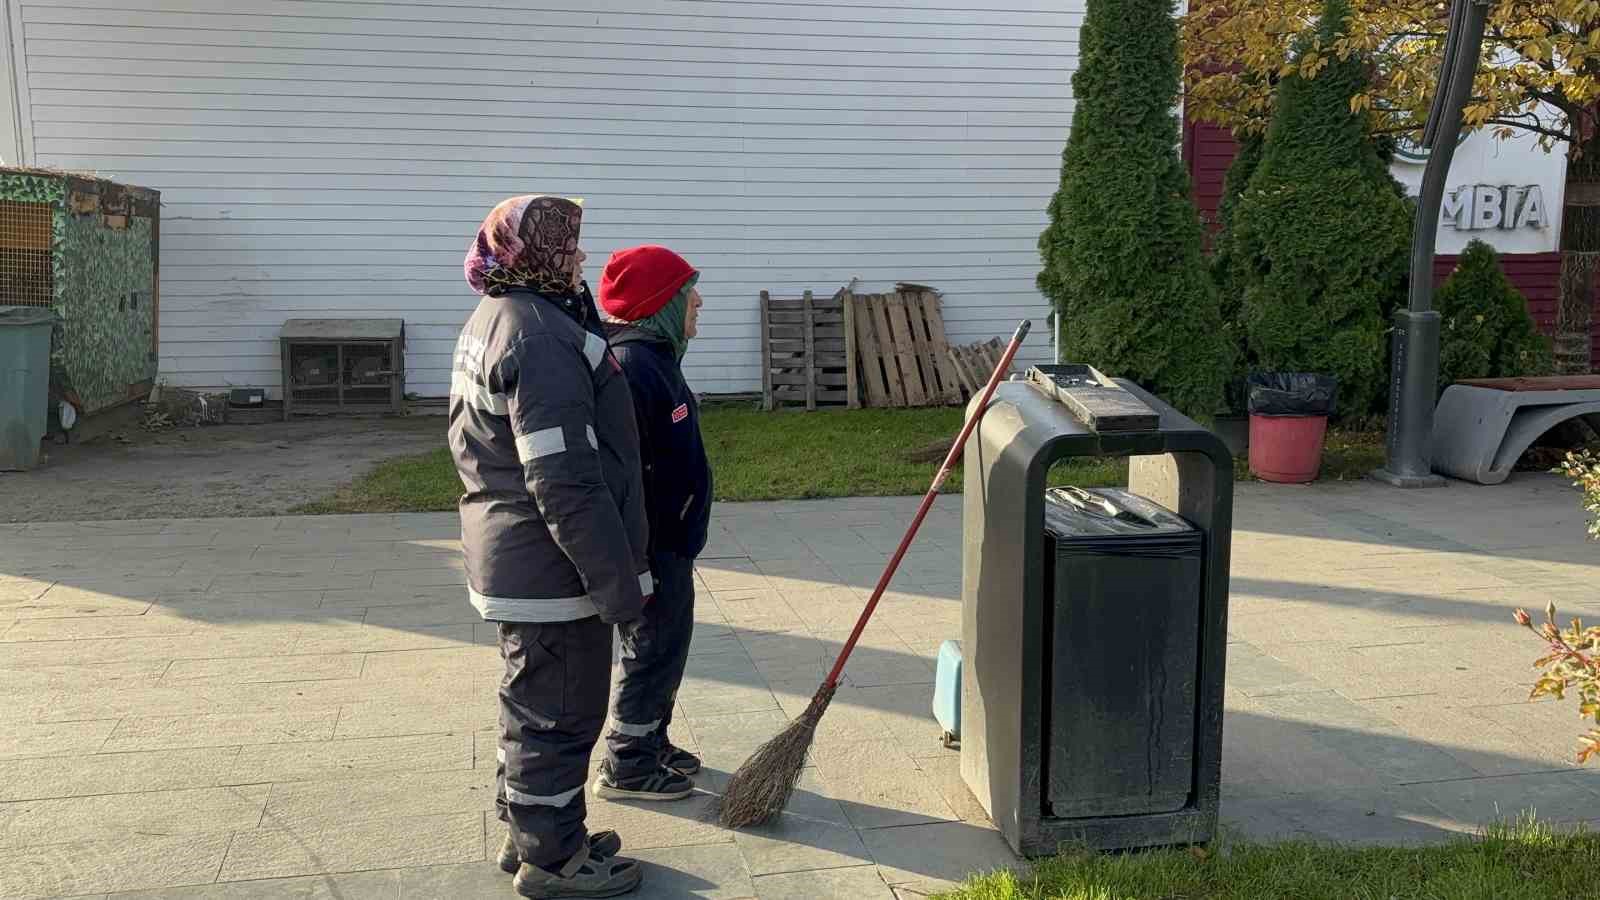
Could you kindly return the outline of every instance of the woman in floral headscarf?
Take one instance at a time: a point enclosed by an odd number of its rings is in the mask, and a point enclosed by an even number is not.
[[[458,340],[453,366],[449,432],[452,455],[466,491],[459,504],[470,601],[486,621],[496,622],[505,672],[499,691],[501,710],[497,805],[509,831],[498,861],[524,897],[601,897],[625,893],[640,884],[640,866],[617,855],[622,841],[614,831],[587,834],[584,789],[590,757],[607,713],[613,624],[634,622],[654,589],[646,559],[647,533],[637,431],[630,389],[605,339],[595,302],[582,280],[581,205],[559,197],[524,196],[502,202],[486,217],[463,264],[467,282],[483,296]]]

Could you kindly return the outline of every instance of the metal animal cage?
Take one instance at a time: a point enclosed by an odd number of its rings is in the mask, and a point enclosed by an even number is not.
[[[157,373],[159,342],[159,265],[160,195],[156,191],[90,177],[48,170],[0,168],[0,306],[49,309],[59,317],[51,336],[49,387],[52,411],[64,399],[80,414],[92,413],[148,395]]]
[[[286,321],[280,334],[283,388],[283,415],[286,420],[295,413],[366,412],[401,413],[404,409],[404,321],[400,319],[293,319]]]
[[[52,205],[44,202],[0,200],[0,305],[50,308],[53,304],[54,284],[52,260]]]

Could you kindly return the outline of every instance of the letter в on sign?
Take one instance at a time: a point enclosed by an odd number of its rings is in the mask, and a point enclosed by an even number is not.
[[[1476,229],[1494,229],[1500,226],[1504,216],[1505,196],[1501,188],[1490,185],[1475,185],[1473,189],[1474,210],[1470,228]]]

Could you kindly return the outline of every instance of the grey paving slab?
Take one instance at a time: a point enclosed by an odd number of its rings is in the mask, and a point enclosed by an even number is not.
[[[733,839],[748,869],[754,875],[762,875],[858,866],[871,861],[860,833],[848,825],[785,813],[772,823],[736,832]]]
[[[330,740],[338,715],[337,711],[275,711],[189,716],[130,716],[122,720],[101,747],[105,752],[118,752]]]
[[[484,862],[438,865],[400,870],[397,874],[399,880],[398,889],[391,889],[388,899],[413,900],[502,900],[516,896],[511,887],[512,877],[502,872],[497,866]]]
[[[14,724],[0,731],[0,760],[33,757],[54,756],[93,752],[102,746],[119,723],[116,719],[33,724]]]
[[[198,634],[127,638],[113,640],[97,638],[10,643],[0,642],[0,666],[81,665],[103,662],[148,659],[212,658],[268,655],[290,652],[298,639],[297,633],[236,633],[221,629]]]
[[[1570,756],[1560,761],[1547,759],[1529,743],[1526,735],[1475,715],[1473,710],[1453,705],[1437,695],[1420,696],[1364,701],[1362,705],[1371,707],[1419,745],[1437,751],[1463,763],[1479,776],[1494,776],[1546,771],[1570,766]],[[1519,689],[1524,698],[1527,690]]]
[[[328,741],[250,745],[240,750],[230,770],[229,779],[278,783],[345,778],[375,772],[420,772],[473,768],[472,735],[442,733]]]
[[[145,897],[502,897],[510,881],[485,859],[503,830],[491,811],[499,660],[492,626],[477,621],[463,595],[457,521],[448,515],[49,524],[11,529],[0,547],[0,859],[0,884],[41,895],[143,891]],[[1532,805],[1551,818],[1593,817],[1600,804],[1600,774],[1573,766],[1578,719],[1568,705],[1524,703],[1537,644],[1509,623],[1509,609],[1556,600],[1562,611],[1600,617],[1600,551],[1582,538],[1575,497],[1556,480],[1529,477],[1495,489],[1496,516],[1480,515],[1483,498],[1450,491],[1401,494],[1357,483],[1291,491],[1242,485],[1237,500],[1225,737],[1223,823],[1238,833],[1403,843],[1436,840]],[[591,827],[615,827],[651,869],[643,896],[919,897],[978,870],[1015,863],[960,777],[958,754],[941,746],[931,712],[933,653],[960,630],[960,510],[937,505],[867,630],[822,726],[788,812],[777,825],[734,835],[713,821],[715,795],[750,752],[806,707],[917,501],[913,497],[718,506],[700,569],[696,636],[674,726],[675,740],[704,754],[699,795],[682,804],[589,803]],[[106,837],[92,822],[127,839],[82,845],[75,837]],[[73,871],[51,861],[86,856],[93,861]]]
[[[1554,822],[1593,821],[1600,796],[1592,781],[1570,772],[1547,772],[1442,782],[1414,786],[1416,792],[1453,821],[1465,827],[1501,820],[1514,820],[1523,812],[1534,812],[1541,818]]]
[[[360,817],[337,823],[319,819],[303,826],[285,825],[238,833],[215,879],[225,882],[291,876],[478,861],[485,859],[484,813],[472,812],[412,818],[390,818],[380,810],[363,810]]]
[[[829,794],[839,800],[852,824],[862,830],[913,825],[956,819],[956,815],[912,759],[890,741],[882,741],[840,748],[814,747],[812,755]]]
[[[229,774],[240,751],[239,747],[225,748],[208,747],[199,749],[41,757],[0,761],[0,803],[72,797],[86,797],[176,790],[244,782],[230,779]]]
[[[167,683],[197,682],[231,683],[313,681],[355,678],[362,672],[363,656],[356,654],[299,654],[293,656],[192,660],[175,660],[166,671],[162,680]]]
[[[139,835],[168,835],[217,833],[253,828],[260,822],[270,786],[248,785],[53,799],[0,804],[0,851],[40,845],[92,841]]]
[[[624,836],[627,852],[712,844],[730,843],[734,836],[716,823],[716,796],[702,791],[683,801],[671,803],[602,800],[589,797],[587,823],[590,830],[612,829]]]
[[[379,626],[389,628],[406,628],[422,626],[444,626],[476,623],[481,620],[471,606],[459,596],[413,604],[374,607],[367,610],[363,623],[370,626]]]
[[[875,865],[863,865],[852,867],[760,876],[753,879],[756,895],[761,900],[895,900],[895,893],[883,880]]]
[[[1019,861],[996,831],[962,822],[951,822],[896,828],[879,829],[862,832],[862,837],[886,883],[899,887],[912,887],[929,893],[949,889],[970,875],[1019,865]]]
[[[773,700],[771,709],[750,712],[704,716],[692,715],[693,706],[681,699],[679,703],[691,712],[688,724],[701,750],[706,752],[749,753],[772,737],[788,723],[788,719]]]
[[[643,881],[639,889],[628,896],[646,900],[687,900],[691,898],[714,898],[718,900],[744,900],[755,896],[755,890],[738,850],[731,843],[682,848],[646,850],[631,855],[643,865]]]
[[[114,639],[153,636],[190,635],[208,628],[204,622],[175,615],[139,615],[129,615],[30,619],[18,621],[0,637],[0,642],[46,642]]]
[[[171,660],[149,659],[109,662],[96,665],[70,665],[0,668],[0,696],[17,697],[58,691],[111,690],[135,689],[153,686],[171,666]]]
[[[404,872],[400,871],[375,871],[204,885],[118,893],[110,896],[116,900],[397,900]]]
[[[351,811],[382,810],[387,817],[412,818],[452,813],[494,810],[494,771],[479,769],[459,769],[425,772],[399,772],[387,767],[362,773],[358,777],[275,784],[259,818],[262,827],[286,826],[303,827],[318,820],[350,818]]]
[[[0,885],[5,886],[7,900],[31,900],[83,894],[96,891],[112,893],[190,885],[203,885],[212,882],[233,837],[230,833],[206,835],[138,836],[89,843],[59,844],[25,848],[0,854]]]
[[[339,714],[335,736],[343,739],[437,733],[441,732],[467,734],[497,720],[498,702],[493,696],[474,696],[471,683],[457,686],[456,691],[438,691],[430,696],[420,697],[415,704],[399,705],[383,699],[343,706]]]

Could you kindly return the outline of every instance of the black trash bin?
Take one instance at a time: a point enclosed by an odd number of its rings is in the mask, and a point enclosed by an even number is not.
[[[1172,812],[1185,808],[1191,796],[1203,545],[1201,533],[1176,515],[1149,500],[1121,490],[1060,488],[1048,492],[1045,507],[1045,613],[1052,650],[1047,684],[1048,744],[1046,799],[1055,819]]]
[[[1050,854],[1067,844],[1109,849],[1208,842],[1215,836],[1219,791],[1233,467],[1230,452],[1215,435],[1133,385],[1080,366],[1030,368],[1025,380],[1003,383],[965,451],[963,601],[962,773],[967,783],[1012,847],[1026,856]],[[1130,457],[1128,490],[1045,489],[1050,465],[1067,457]]]

